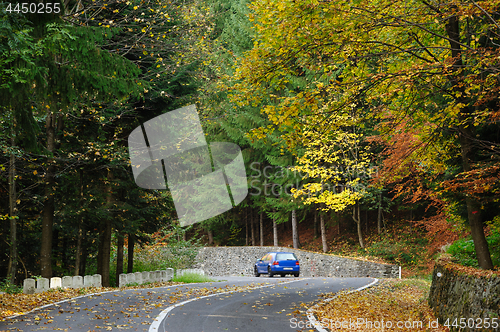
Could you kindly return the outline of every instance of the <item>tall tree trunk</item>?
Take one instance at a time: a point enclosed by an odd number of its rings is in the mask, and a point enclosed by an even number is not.
[[[318,217],[318,212],[316,207],[314,207],[314,231],[313,233],[314,239],[318,238],[319,233],[318,228],[318,220],[317,215]]]
[[[62,242],[61,258],[62,266],[64,270],[68,270],[69,272],[69,266],[68,239],[63,232],[63,234],[61,244]]]
[[[378,234],[381,234],[382,230],[382,192],[380,192],[379,195],[379,202],[378,211],[377,222],[377,226]]]
[[[79,271],[79,275],[83,276],[86,275],[86,264],[88,255],[88,251],[87,246],[83,245],[82,247],[82,251],[80,264]],[[85,233],[84,228],[82,231],[84,235]],[[83,236],[82,241],[86,238],[84,237]]]
[[[210,229],[207,230],[208,238],[208,245],[212,245],[214,244],[213,231]]]
[[[483,269],[493,269],[493,266],[490,253],[484,232],[484,227],[481,214],[481,204],[476,200],[470,197],[466,197],[465,201],[466,203],[469,223],[479,266]],[[461,150],[461,156],[463,169],[465,172],[472,170],[472,164],[475,158],[474,141],[475,135],[473,121],[474,116],[471,101],[461,96],[457,101],[467,105],[460,110],[459,116],[460,124],[458,125],[459,139]],[[463,75],[461,72],[464,66],[460,41],[460,18],[454,15],[449,17],[446,26],[446,30],[451,49],[451,55],[454,66],[450,66],[452,73],[449,77],[450,82],[454,91],[459,95],[463,96],[467,95],[464,90]]]
[[[413,218],[413,211],[414,210],[410,209],[409,214],[410,214],[409,219],[409,231],[412,232],[412,228],[413,222],[412,224]]]
[[[78,225],[77,236],[76,256],[75,261],[75,268],[74,275],[76,276],[80,275],[80,263],[81,259],[83,230],[83,211],[82,211],[84,204],[84,192],[83,169],[80,169],[80,216]]]
[[[52,261],[58,264],[60,263],[60,258],[58,261],[57,257],[60,257],[61,249],[59,248],[60,242],[60,229],[56,228],[54,228],[52,234]]]
[[[470,197],[466,197],[465,202],[466,202],[468,219],[478,262],[480,268],[491,270],[493,269],[493,265],[487,241],[485,236],[481,210],[481,204],[476,200]],[[462,125],[460,129],[459,138],[461,145],[461,154],[463,167],[464,171],[468,171],[472,170],[472,162],[474,154],[474,150],[472,138],[474,137],[473,128],[472,130],[473,125],[471,124],[467,126]]]
[[[45,175],[45,197],[42,215],[42,232],[41,239],[40,262],[40,268],[41,276],[47,278],[52,278],[52,267],[51,263],[52,259],[52,235],[54,212],[55,208],[54,195],[55,183],[54,174],[56,170],[54,158],[50,156],[47,161],[48,165]],[[47,149],[52,155],[55,150],[55,138],[56,116],[54,112],[50,112],[47,116],[46,121]]]
[[[82,221],[80,220],[77,233],[77,242],[76,251],[74,276],[78,276],[80,273],[80,266],[82,251]]]
[[[106,226],[105,221],[104,223],[100,223],[98,226],[98,230],[99,234],[98,239],[99,239],[97,257],[97,271],[96,269],[97,274],[103,275],[102,274],[103,270],[103,249],[105,232]]]
[[[296,210],[294,208],[292,211],[291,221],[292,227],[293,246],[293,248],[294,248],[298,249],[300,246],[298,230],[296,214]]]
[[[323,250],[324,253],[328,252],[328,247],[326,233],[326,229],[325,225],[324,216],[322,212],[320,215],[320,223],[321,235]]]
[[[263,212],[261,212],[260,215],[260,224],[259,222],[260,228],[260,246],[264,246],[264,237],[263,220]]]
[[[106,204],[108,211],[108,215],[105,219],[104,230],[102,237],[102,244],[100,256],[101,260],[100,263],[101,267],[102,285],[104,287],[110,287],[110,262],[111,248],[112,226],[112,221],[113,215],[112,211],[113,205],[113,189],[112,185],[113,175],[111,169],[108,169],[107,176],[107,187]]]
[[[117,231],[117,246],[116,267],[116,273],[115,280],[118,286],[119,279],[119,275],[123,273],[123,266],[124,260],[123,256],[124,252],[124,235],[121,231]]]
[[[100,238],[100,243],[98,257],[98,269],[97,273],[101,275],[103,287],[110,287],[110,260],[111,246],[112,224],[111,219],[107,218],[106,219],[103,226],[102,231]]]
[[[364,243],[362,235],[361,223],[360,212],[359,204],[355,204],[353,208],[353,213],[352,217],[355,222],[356,222],[357,228],[358,238],[360,246],[360,247],[364,249]]]
[[[17,208],[16,175],[16,158],[13,152],[10,156],[9,167],[9,217],[10,223],[10,250],[8,268],[8,281],[12,284],[14,284],[17,270],[17,260],[18,262],[17,253]],[[11,146],[14,147],[15,145],[15,126],[12,126]]]
[[[127,273],[132,273],[133,271],[134,250],[135,242],[135,235],[130,233],[128,235],[128,248],[127,267]]]
[[[365,230],[368,235],[369,228],[368,219],[368,210],[365,210]]]
[[[248,220],[248,206],[245,210],[245,246],[248,246],[249,242],[249,232],[248,227],[249,229]]]
[[[254,220],[253,216],[253,212],[254,211],[250,210],[250,214],[251,234],[251,240],[252,246],[254,246],[256,245],[255,232]]]
[[[274,246],[278,246],[278,226],[276,222],[277,221],[273,219],[273,244]]]
[[[337,228],[338,234],[340,237],[341,231],[341,219],[337,212],[335,212],[336,217],[337,221]]]

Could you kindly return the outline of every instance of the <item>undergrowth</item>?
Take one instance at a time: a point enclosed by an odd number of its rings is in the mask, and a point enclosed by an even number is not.
[[[431,273],[431,260],[429,249],[429,241],[425,236],[424,232],[415,227],[402,226],[392,228],[381,234],[375,234],[365,237],[365,249],[361,249],[357,241],[357,236],[332,243],[329,253],[356,258],[362,257],[367,259],[401,266],[406,270],[407,276],[417,276],[425,278]]]
[[[180,276],[176,276],[170,281],[174,282],[193,283],[213,282],[215,280],[213,280],[208,277],[207,276],[195,273],[184,273],[184,274]]]
[[[23,292],[23,288],[22,287],[11,283],[6,279],[4,281],[0,281],[0,292],[6,293],[9,294],[18,294]]]
[[[473,241],[470,235],[469,237],[463,238],[456,241],[448,248],[446,252],[452,255],[452,260],[457,263],[461,265],[478,268],[479,266],[477,259]],[[486,238],[490,252],[491,257],[493,265],[498,269],[500,266],[500,231],[496,229],[493,229],[490,235]]]

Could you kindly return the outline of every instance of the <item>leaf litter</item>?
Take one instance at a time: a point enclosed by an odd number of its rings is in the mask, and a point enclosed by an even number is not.
[[[404,331],[422,331],[445,332],[450,330],[440,324],[436,325],[436,318],[428,305],[427,300],[430,287],[430,283],[424,280],[410,279],[382,279],[373,287],[357,292],[350,293],[346,291],[322,294],[323,299],[335,298],[327,302],[323,301],[315,308],[314,313],[319,323],[331,330],[346,330],[346,326],[351,331],[381,331],[385,330]],[[305,312],[297,310],[295,314],[301,313],[305,317]],[[358,318],[361,324],[347,324],[351,322],[358,322]],[[312,307],[315,303],[309,303],[306,307]],[[348,325],[341,326],[343,322]],[[398,321],[402,325],[397,326]],[[388,328],[389,323],[392,327]]]

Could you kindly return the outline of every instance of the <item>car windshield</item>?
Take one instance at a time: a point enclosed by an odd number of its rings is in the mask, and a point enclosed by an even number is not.
[[[276,260],[278,261],[285,260],[297,260],[294,254],[292,253],[278,253],[276,256]]]

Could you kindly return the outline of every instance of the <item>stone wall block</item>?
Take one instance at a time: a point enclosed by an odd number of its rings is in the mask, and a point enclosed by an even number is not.
[[[36,284],[36,280],[32,278],[28,278],[24,280],[23,285],[23,293],[26,294],[34,294],[35,292]]]
[[[52,277],[50,280],[50,288],[61,288],[62,286],[62,279],[59,277]]]
[[[167,268],[166,271],[166,278],[168,278],[164,281],[169,281],[173,278],[174,274],[174,269],[172,268]]]
[[[93,276],[89,275],[85,275],[83,279],[84,279],[84,287],[94,287],[93,284]]]
[[[135,282],[139,284],[142,284],[143,282],[142,277],[142,273],[140,272],[136,272],[134,273],[135,275]]]
[[[73,276],[73,288],[83,288],[84,286],[84,281],[82,276]]]
[[[73,288],[73,277],[71,276],[65,276],[63,277],[62,278],[62,287],[65,288]]]
[[[45,278],[38,278],[36,282],[36,288],[35,292],[38,293],[40,293],[48,290],[49,288],[49,279]]]
[[[128,275],[126,274],[120,274],[119,276],[118,287],[123,287],[127,285],[128,283]]]
[[[95,274],[91,277],[93,277],[93,283],[94,287],[102,287],[102,278],[100,274]]]

